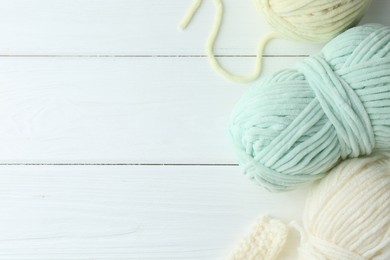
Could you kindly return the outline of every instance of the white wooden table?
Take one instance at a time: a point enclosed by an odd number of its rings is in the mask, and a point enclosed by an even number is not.
[[[187,32],[179,32],[176,27],[193,0],[0,0],[0,259],[108,259],[223,259],[260,214],[269,214],[287,221],[300,218],[308,188],[283,194],[271,194],[255,185],[242,174],[227,138],[226,131],[230,111],[248,85],[233,84],[222,79],[211,69],[205,56],[204,45],[214,18],[214,5],[207,0]],[[253,67],[255,50],[260,39],[271,29],[255,11],[251,1],[225,0],[226,18],[217,49],[227,67],[238,73],[248,73]],[[303,57],[318,51],[322,45],[280,41],[274,41],[266,51],[264,76],[291,66]],[[390,0],[375,0],[363,22],[390,24]],[[285,259],[292,259],[293,251],[284,253]]]

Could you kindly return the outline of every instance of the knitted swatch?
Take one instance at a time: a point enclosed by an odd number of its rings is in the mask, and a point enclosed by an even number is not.
[[[280,191],[292,189],[301,184],[321,178],[329,170],[341,160],[370,154],[374,148],[380,150],[390,150],[390,27],[376,24],[370,24],[351,29],[340,35],[326,45],[320,54],[313,56],[298,64],[295,70],[284,70],[263,80],[244,95],[233,111],[229,132],[240,161],[247,175],[269,190]]]
[[[286,241],[287,237],[287,227],[281,222],[275,219],[272,219],[268,217],[259,218],[253,227],[250,234],[245,238],[233,252],[229,259],[232,260],[256,260],[271,260],[276,259]]]

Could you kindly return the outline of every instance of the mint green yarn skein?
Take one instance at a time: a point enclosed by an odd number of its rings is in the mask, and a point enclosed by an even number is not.
[[[342,159],[357,157],[370,154],[374,149],[386,151],[390,151],[390,27],[377,24],[369,24],[350,29],[329,42],[320,53],[306,59],[297,65],[296,69],[284,70],[262,81],[245,93],[233,111],[229,133],[239,157],[239,161],[246,174],[268,190],[277,191],[291,190],[304,183],[319,179]]]

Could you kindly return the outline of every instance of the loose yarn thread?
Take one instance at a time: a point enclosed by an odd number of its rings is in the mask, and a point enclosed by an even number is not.
[[[224,77],[232,81],[242,83],[250,82],[258,78],[262,71],[262,58],[266,45],[273,39],[291,39],[300,41],[317,42],[324,42],[328,41],[345,30],[357,24],[361,19],[372,0],[336,0],[332,1],[324,0],[255,0],[255,4],[259,11],[276,31],[268,34],[261,40],[257,52],[254,72],[247,76],[238,76],[234,75],[223,67],[216,57],[214,50],[216,41],[220,31],[224,14],[224,6],[222,0],[214,0],[216,8],[216,14],[213,28],[209,37],[207,45],[207,54],[212,65],[215,70]],[[204,0],[195,0],[192,6],[180,24],[181,29],[185,30]]]
[[[295,70],[284,70],[264,80],[259,84],[251,88],[241,99],[233,111],[229,132],[241,165],[248,176],[267,189],[273,191],[291,190],[301,184],[319,179],[341,160],[370,154],[374,149],[390,151],[390,27],[377,24],[370,24],[353,28],[340,35],[326,45],[320,54],[313,56],[298,64]]]
[[[390,259],[390,154],[384,153],[380,154],[374,154],[366,158],[357,158],[346,160],[331,170],[329,174],[314,187],[307,199],[303,215],[303,228],[294,221],[290,226],[298,229],[301,235],[301,242],[298,249],[299,259],[365,260],[369,259],[378,260],[385,260]],[[275,259],[282,250],[285,242],[278,233],[272,235],[278,243],[268,243],[271,247],[266,249],[263,237],[270,237],[272,226],[268,223],[278,223],[278,230],[284,230],[288,227],[276,219],[268,219],[267,223],[263,221],[260,230],[257,222],[250,233],[233,252],[233,255],[244,256],[233,259],[238,260],[251,259],[268,260],[269,258],[263,257],[268,251],[276,252],[271,259]],[[256,251],[256,258],[247,258]]]
[[[208,41],[206,49],[209,60],[216,71],[225,78],[235,82],[241,83],[245,83],[250,82],[258,78],[261,73],[262,69],[262,57],[265,47],[271,39],[280,38],[284,38],[279,33],[273,32],[268,34],[263,38],[258,47],[256,59],[254,72],[250,75],[246,76],[238,76],[234,75],[223,67],[217,58],[214,51],[215,46],[221,27],[223,21],[224,7],[222,0],[214,0],[216,8],[216,13],[214,25],[210,35]],[[182,30],[186,29],[195,14],[201,5],[204,0],[196,0],[183,20],[180,25],[180,27]]]

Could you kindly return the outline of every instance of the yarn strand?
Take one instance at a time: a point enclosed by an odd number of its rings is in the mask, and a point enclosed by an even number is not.
[[[320,0],[254,0],[256,9],[276,31],[267,35],[261,40],[256,57],[255,68],[252,74],[245,76],[241,76],[235,75],[223,67],[217,58],[215,51],[216,42],[219,35],[224,14],[224,9],[223,0],[214,0],[216,12],[213,28],[207,42],[207,54],[213,68],[221,75],[227,79],[235,82],[244,83],[253,81],[261,75],[264,49],[270,40],[277,38],[310,42],[326,42],[351,27],[355,26],[360,20],[369,6],[372,0],[340,0],[336,1]],[[202,4],[204,0],[195,0],[193,4],[180,24],[181,29],[186,29]]]
[[[240,83],[247,83],[256,80],[260,75],[262,71],[263,55],[265,47],[272,39],[278,38],[282,38],[281,35],[275,32],[271,32],[262,39],[259,45],[256,57],[255,66],[254,72],[247,76],[239,76],[235,75],[224,68],[218,59],[214,51],[215,47],[221,28],[223,20],[224,14],[224,6],[221,0],[213,0],[216,7],[216,14],[213,27],[207,43],[207,54],[211,63],[211,64],[216,71],[225,78],[232,81]],[[183,30],[186,29],[191,22],[196,13],[203,2],[203,0],[196,0],[193,4],[184,18],[180,24],[180,28]]]
[[[186,29],[191,22],[194,16],[198,10],[201,5],[203,1],[204,0],[196,0],[188,11],[187,13],[183,19],[179,26],[182,30]]]

